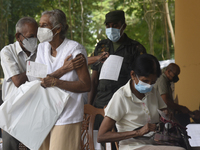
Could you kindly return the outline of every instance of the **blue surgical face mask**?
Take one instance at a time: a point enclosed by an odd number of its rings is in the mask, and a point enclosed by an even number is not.
[[[106,28],[106,34],[109,39],[114,42],[116,42],[120,39],[121,35],[120,36],[120,31],[124,24],[123,24],[121,28],[120,29],[114,28]]]
[[[135,88],[138,92],[142,93],[146,93],[151,91],[154,85],[154,84],[151,85],[141,81],[141,80],[138,79],[139,81],[137,85],[135,82],[134,86],[135,84]],[[137,76],[137,78],[138,78],[138,77]]]

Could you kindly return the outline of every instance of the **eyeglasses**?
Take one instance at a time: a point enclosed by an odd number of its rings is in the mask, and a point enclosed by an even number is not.
[[[28,41],[28,37],[27,39],[21,32],[20,34]]]

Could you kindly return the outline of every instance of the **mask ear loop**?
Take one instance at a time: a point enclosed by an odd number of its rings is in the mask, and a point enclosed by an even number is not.
[[[52,28],[51,31],[54,32],[52,30],[56,28],[58,25],[61,25],[59,24],[58,24]],[[53,39],[55,35],[57,35],[58,32],[56,32],[54,36],[53,35]]]
[[[120,29],[120,33],[121,31],[121,30],[124,25],[125,24],[123,24]],[[120,36],[120,39],[121,37],[124,33],[124,30]]]
[[[136,77],[138,80],[137,86],[139,84],[140,80],[139,80],[139,77],[136,75]],[[135,82],[135,81],[134,81]],[[136,84],[136,83],[135,84]]]
[[[28,38],[26,38],[21,32],[20,35],[22,35],[28,42]],[[20,39],[20,41],[24,46],[24,44]]]

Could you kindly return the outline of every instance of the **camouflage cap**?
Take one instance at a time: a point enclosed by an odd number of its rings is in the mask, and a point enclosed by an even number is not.
[[[117,11],[112,11],[106,14],[105,19],[105,23],[104,21],[105,24],[109,22],[116,23],[120,21],[123,21],[121,22],[125,23],[125,20],[124,11],[120,10],[115,10]]]

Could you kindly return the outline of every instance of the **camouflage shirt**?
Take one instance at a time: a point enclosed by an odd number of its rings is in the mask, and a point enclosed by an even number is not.
[[[99,108],[103,108],[106,104],[107,105],[110,100],[112,96],[119,88],[127,83],[130,78],[130,76],[131,66],[136,57],[141,54],[146,53],[146,50],[143,45],[142,45],[138,42],[131,39],[124,33],[125,35],[124,41],[121,44],[117,49],[118,50],[114,51],[113,44],[109,39],[106,39],[99,42],[96,47],[94,52],[94,56],[96,56],[102,53],[103,52],[109,52],[110,55],[116,55],[121,56],[124,58],[123,61],[119,76],[118,81],[107,80],[105,79],[99,80],[99,84],[97,88],[97,94],[95,100],[94,105]],[[99,72],[100,73],[102,65],[104,64],[100,63],[99,65],[95,65],[95,63],[92,67],[92,70],[95,70]]]

